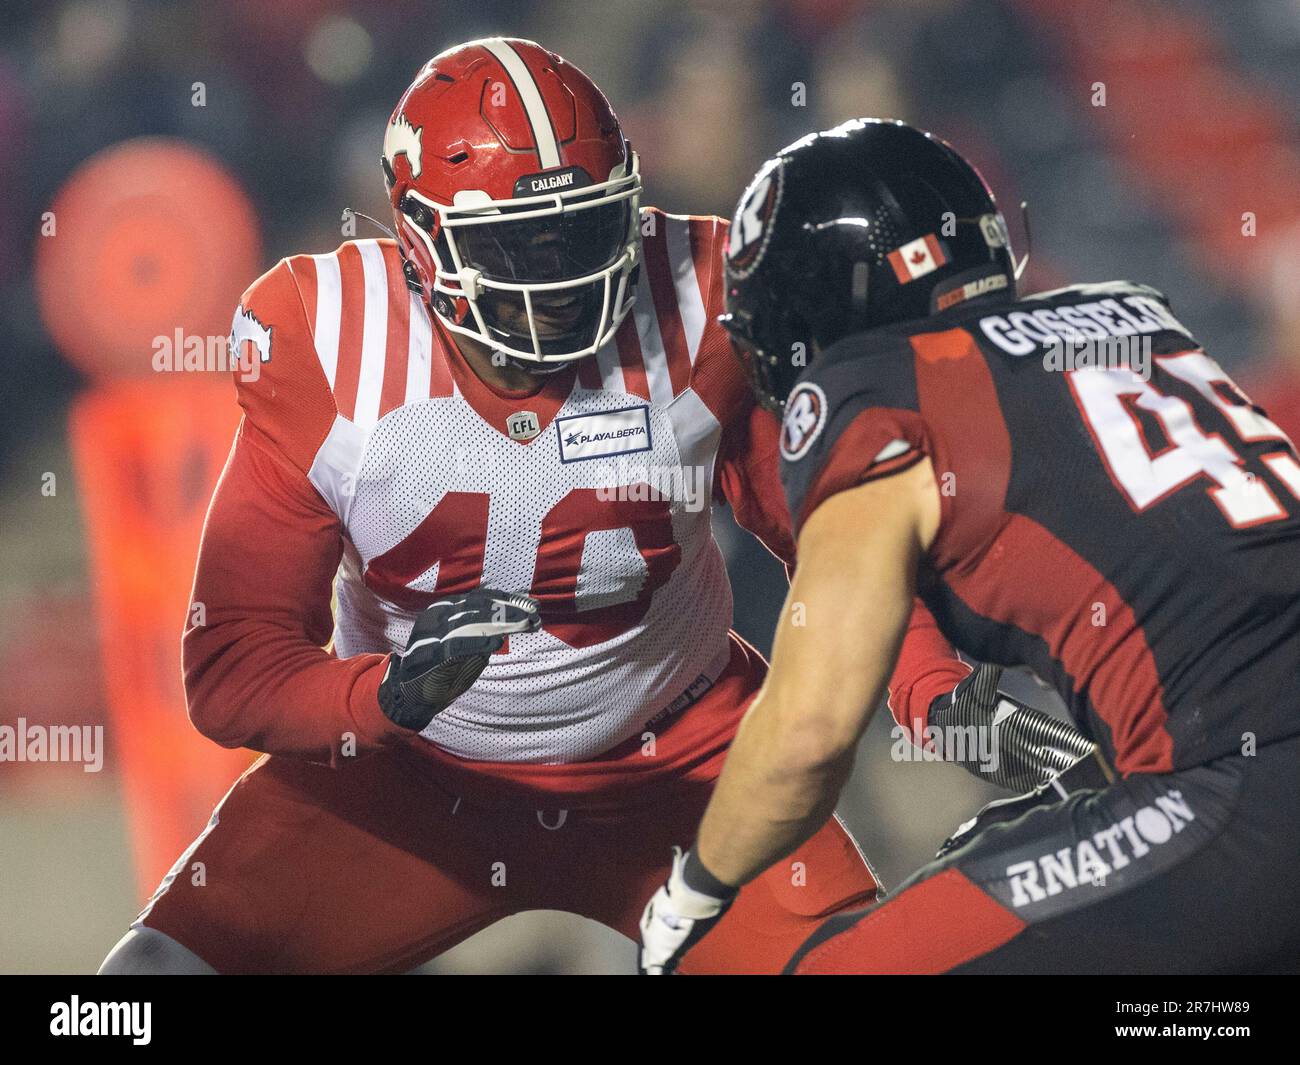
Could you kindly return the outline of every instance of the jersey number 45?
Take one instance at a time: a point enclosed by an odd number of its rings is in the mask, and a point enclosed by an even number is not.
[[[1143,512],[1182,488],[1203,478],[1209,480],[1208,493],[1233,528],[1244,528],[1288,518],[1289,513],[1260,472],[1251,470],[1242,456],[1220,433],[1205,432],[1188,400],[1167,394],[1130,371],[1083,369],[1067,373],[1070,390],[1112,479],[1136,512]],[[1276,440],[1280,447],[1258,453],[1258,460],[1290,496],[1300,501],[1300,468],[1293,445],[1284,432],[1253,405],[1216,362],[1202,351],[1156,358],[1157,367],[1193,388],[1200,398],[1220,412],[1244,445]],[[1153,442],[1145,426],[1154,423],[1165,439]]]

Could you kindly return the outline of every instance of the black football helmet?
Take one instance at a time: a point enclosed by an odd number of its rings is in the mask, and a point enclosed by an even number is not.
[[[980,174],[946,142],[897,120],[858,119],[799,140],[765,162],[741,197],[730,231],[725,263],[726,313],[720,320],[735,342],[761,404],[779,412],[795,382],[816,351],[845,336],[885,324],[925,317],[964,300],[994,294],[1014,300],[1016,276],[1005,221]]]

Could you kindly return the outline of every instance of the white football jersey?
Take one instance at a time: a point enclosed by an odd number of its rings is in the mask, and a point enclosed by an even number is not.
[[[727,403],[710,394],[709,379],[734,381],[735,373],[700,373],[707,361],[733,358],[719,326],[721,221],[670,216],[648,209],[635,309],[605,350],[539,382],[537,394],[515,398],[494,392],[473,374],[418,296],[408,289],[392,241],[352,241],[331,254],[287,259],[334,408],[306,473],[340,520],[347,541],[336,581],[336,650],[339,656],[403,650],[418,611],[437,598],[479,586],[533,595],[541,603],[542,628],[513,636],[472,687],[432,721],[422,736],[456,756],[477,760],[553,763],[590,759],[638,733],[676,699],[718,676],[728,661],[732,601],[724,561],[710,529],[714,469]]]

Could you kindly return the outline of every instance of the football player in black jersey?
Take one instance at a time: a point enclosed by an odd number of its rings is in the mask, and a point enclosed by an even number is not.
[[[860,119],[801,140],[766,162],[740,200],[727,254],[727,323],[762,402],[783,415],[782,474],[798,536],[798,563],[765,685],[742,725],[693,847],[649,905],[643,922],[643,969],[663,973],[714,921],[736,889],[799,845],[831,813],[887,679],[916,593],[957,649],[984,663],[1030,668],[1059,693],[1074,720],[1108,755],[1114,782],[1041,800],[1018,816],[968,836],[872,910],[830,919],[790,962],[790,972],[1235,972],[1300,968],[1300,467],[1293,444],[1199,345],[1157,290],[1126,282],[1078,285],[1019,299],[1006,225],[980,175],[946,143],[902,123]]]

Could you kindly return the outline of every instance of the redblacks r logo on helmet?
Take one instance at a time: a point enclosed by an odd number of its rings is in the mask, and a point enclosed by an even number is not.
[[[783,159],[777,157],[769,162],[756,176],[739,203],[730,231],[727,255],[729,270],[734,277],[741,279],[747,277],[758,267],[770,238],[771,225],[780,202],[783,182]]]
[[[780,443],[781,454],[787,461],[796,461],[807,453],[823,429],[827,417],[828,403],[824,392],[818,385],[806,382],[798,385],[791,393],[786,403]]]

